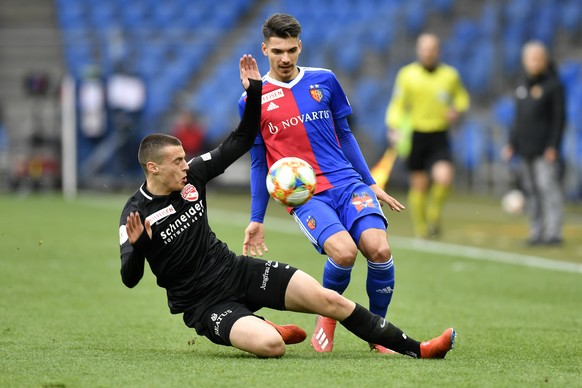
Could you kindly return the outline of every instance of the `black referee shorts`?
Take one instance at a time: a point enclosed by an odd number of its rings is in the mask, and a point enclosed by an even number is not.
[[[414,131],[412,135],[412,141],[411,150],[407,162],[407,166],[410,171],[425,171],[430,169],[435,162],[440,161],[452,161],[452,155],[448,129],[443,131],[425,133]]]
[[[240,258],[245,262],[244,269],[237,275],[243,277],[237,290],[237,297],[227,300],[218,302],[206,308],[199,322],[195,322],[194,326],[199,335],[203,335],[215,343],[221,345],[231,346],[230,335],[232,327],[237,320],[243,317],[253,315],[255,311],[265,307],[277,310],[285,310],[285,294],[290,280],[297,269],[287,264],[275,261],[269,261],[241,256]]]

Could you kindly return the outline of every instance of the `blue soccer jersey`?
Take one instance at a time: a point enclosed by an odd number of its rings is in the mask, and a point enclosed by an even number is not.
[[[346,123],[343,129],[337,127],[338,120],[344,120],[353,112],[349,102],[334,73],[326,69],[301,67],[298,76],[288,83],[275,80],[267,75],[263,77],[263,88],[260,132],[255,142],[255,146],[251,154],[253,160],[251,177],[256,169],[269,167],[280,158],[294,156],[305,160],[314,168],[317,178],[316,193],[357,180],[362,181],[362,170],[364,170],[364,181],[369,184],[373,182],[365,165],[357,170],[347,157],[348,152],[342,146],[338,136],[346,137],[344,132],[349,132],[349,138],[354,139]],[[266,195],[264,183],[265,170],[251,185],[253,199]],[[261,166],[255,162],[258,156],[266,159],[266,166]],[[244,107],[246,95],[243,94],[239,102],[240,112]],[[257,149],[263,150],[264,155],[257,155]],[[363,161],[358,147],[357,152]]]

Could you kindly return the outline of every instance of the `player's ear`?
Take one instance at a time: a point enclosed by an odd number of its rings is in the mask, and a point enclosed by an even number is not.
[[[299,38],[298,40],[298,53],[301,53],[302,49],[302,42]]]
[[[147,171],[151,174],[156,175],[159,173],[159,168],[156,163],[149,161],[151,162],[147,162],[146,167],[147,167]]]
[[[267,49],[267,44],[263,41],[261,44],[261,46],[262,52],[264,56],[268,56]]]

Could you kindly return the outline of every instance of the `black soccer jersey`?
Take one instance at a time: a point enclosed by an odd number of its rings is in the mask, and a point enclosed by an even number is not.
[[[251,80],[251,85],[248,90],[247,108],[239,126],[222,144],[212,151],[190,160],[186,186],[179,192],[174,192],[166,196],[155,196],[148,191],[145,183],[130,197],[121,214],[119,231],[120,236],[121,274],[124,284],[129,287],[135,286],[143,276],[145,258],[157,279],[157,285],[166,289],[169,308],[172,313],[190,311],[224,297],[231,289],[237,262],[236,255],[214,235],[208,223],[206,201],[206,183],[220,174],[251,147],[259,129],[261,82]],[[138,211],[143,224],[149,218],[152,229],[152,240],[145,232],[133,246],[128,239],[125,224],[129,213]]]

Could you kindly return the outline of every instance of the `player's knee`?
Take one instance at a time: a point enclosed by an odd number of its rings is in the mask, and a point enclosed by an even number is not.
[[[385,233],[379,233],[378,230],[372,230],[370,229],[363,234],[360,243],[360,249],[368,261],[375,263],[384,263],[389,261],[392,256],[391,248],[386,238]]]
[[[367,257],[369,261],[376,263],[384,263],[389,261],[392,256],[391,249],[388,244],[377,244],[371,248],[368,253]]]
[[[286,348],[284,341],[280,335],[269,335],[262,338],[257,350],[255,353],[258,356],[264,358],[276,358],[281,357],[284,355]]]
[[[330,256],[335,263],[343,267],[353,266],[355,262],[357,255],[358,251],[356,245],[347,245],[342,248],[337,250]]]
[[[443,185],[450,185],[454,177],[454,170],[451,163],[445,161],[441,161],[436,163],[433,167],[431,175],[432,175],[432,180],[436,183]]]

